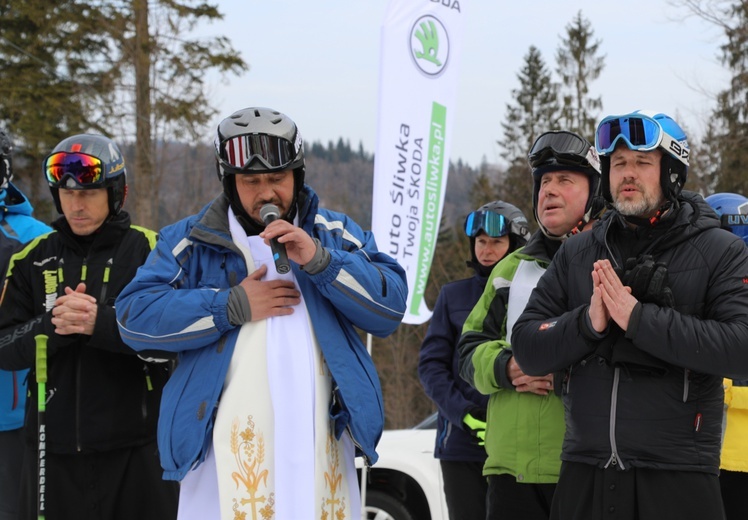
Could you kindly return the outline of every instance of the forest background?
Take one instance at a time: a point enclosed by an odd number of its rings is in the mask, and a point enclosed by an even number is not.
[[[212,144],[199,141],[207,123],[216,115],[205,78],[208,70],[232,77],[249,68],[227,38],[214,38],[208,43],[190,36],[197,24],[223,18],[218,5],[191,0],[27,0],[20,2],[0,1],[0,126],[14,139],[14,182],[30,197],[38,219],[49,222],[57,216],[39,166],[57,141],[81,131],[108,134],[121,146],[126,156],[130,191],[127,208],[136,224],[158,229],[195,212],[220,193]],[[427,303],[432,307],[443,283],[473,275],[464,262],[471,257],[462,224],[468,212],[491,200],[502,199],[521,207],[532,224],[532,182],[525,155],[537,136],[548,129],[576,130],[592,142],[595,123],[603,114],[604,97],[592,95],[594,82],[605,67],[604,42],[595,37],[594,28],[580,10],[562,29],[556,54],[548,61],[534,45],[527,49],[503,120],[497,124],[496,137],[504,163],[469,165],[458,158],[450,163],[443,218],[426,294]],[[748,1],[722,0],[683,0],[672,3],[716,26],[723,34],[718,56],[731,79],[714,98],[714,108],[700,135],[686,127],[692,157],[687,188],[705,195],[721,191],[748,194]],[[324,143],[313,139],[305,144],[308,183],[319,193],[322,206],[347,213],[365,228],[370,228],[374,156],[359,143],[352,145],[346,137]],[[418,381],[416,360],[428,323],[421,325],[401,325],[391,337],[373,340],[372,352],[382,380],[387,428],[411,427],[435,410]]]

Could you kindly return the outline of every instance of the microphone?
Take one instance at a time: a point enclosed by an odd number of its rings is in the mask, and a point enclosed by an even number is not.
[[[276,269],[279,274],[284,274],[290,272],[290,267],[286,251],[285,245],[278,242],[276,237],[275,238],[270,239],[270,245]],[[270,203],[263,205],[260,211],[260,216],[265,225],[267,225],[280,218],[280,211],[276,205]]]

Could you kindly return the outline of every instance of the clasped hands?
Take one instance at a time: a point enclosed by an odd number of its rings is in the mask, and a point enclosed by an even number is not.
[[[89,335],[93,334],[98,308],[96,299],[92,296],[85,293],[86,287],[85,283],[79,283],[75,290],[65,286],[65,295],[58,297],[52,310],[52,317],[51,321],[55,328],[55,333],[59,335],[84,334]]]
[[[542,376],[534,376],[526,375],[521,369],[512,355],[506,365],[507,376],[514,386],[517,392],[528,392],[543,396],[548,395],[553,389],[553,374],[549,374]]]
[[[631,287],[624,286],[609,260],[605,259],[596,261],[593,265],[592,277],[593,281],[593,293],[590,301],[589,314],[592,327],[596,332],[601,333],[606,330],[611,319],[623,330],[627,330],[631,314],[638,301],[631,293]]]

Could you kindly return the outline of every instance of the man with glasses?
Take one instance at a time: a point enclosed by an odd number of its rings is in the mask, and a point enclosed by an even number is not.
[[[367,465],[377,461],[374,449],[383,429],[383,402],[376,370],[357,329],[382,337],[395,331],[405,312],[407,285],[404,270],[390,257],[378,251],[372,233],[364,231],[346,215],[320,208],[318,196],[304,181],[305,164],[301,136],[294,122],[285,114],[266,108],[245,108],[220,122],[215,140],[217,173],[224,192],[198,214],[163,229],[155,252],[117,301],[117,313],[123,338],[135,349],[164,349],[179,353],[178,365],[166,389],[162,403],[159,439],[164,478],[181,482],[179,520],[234,517],[303,519],[356,517],[361,515],[354,455],[363,456]]]
[[[602,193],[613,207],[590,232],[567,241],[538,283],[525,310],[513,329],[513,348],[518,361],[526,373],[536,375],[563,370],[565,374],[562,387],[566,424],[560,477],[554,498],[551,518],[580,520],[606,518],[648,520],[667,518],[724,518],[718,478],[723,408],[723,376],[745,380],[748,369],[748,253],[742,239],[720,228],[720,221],[702,197],[682,190],[687,174],[689,151],[685,133],[668,115],[638,112],[604,118],[597,127],[596,146],[602,165]]]
[[[0,520],[16,520],[18,516],[18,503],[19,483],[23,453],[22,427],[24,423],[26,396],[26,382],[28,370],[0,370],[0,461]],[[4,278],[11,255],[24,244],[34,238],[50,231],[50,227],[32,217],[33,208],[27,197],[13,184],[12,155],[13,146],[9,135],[0,129],[0,283]]]
[[[29,383],[36,381],[35,361],[37,336],[47,335],[47,372],[46,395],[37,395],[37,385],[29,384],[25,430],[26,444],[20,495],[22,519],[53,518],[167,519],[176,517],[178,486],[161,479],[156,442],[156,428],[161,393],[168,376],[168,365],[140,357],[123,342],[117,329],[113,301],[148,256],[156,240],[155,232],[132,226],[129,215],[122,209],[127,193],[125,162],[116,144],[103,135],[81,134],[62,140],[44,161],[43,170],[60,217],[53,224],[53,231],[34,240],[12,257],[0,306],[0,368],[9,370],[30,369]],[[45,423],[45,465],[37,473],[38,425],[37,409],[40,398],[46,402]],[[44,510],[38,512],[37,486],[43,487]]]
[[[428,329],[420,350],[418,369],[420,379],[426,393],[437,406],[439,412],[434,456],[439,459],[450,520],[486,519],[487,481],[482,475],[486,454],[484,446],[487,398],[459,377],[457,344],[466,318],[482,294],[493,267],[502,259],[525,244],[529,235],[527,219],[521,211],[513,205],[503,201],[493,201],[468,214],[464,224],[464,232],[469,239],[471,259],[466,263],[474,272],[473,276],[446,284],[441,288]]]
[[[573,132],[555,131],[539,135],[528,155],[533,181],[533,212],[539,227],[526,245],[503,260],[494,268],[482,296],[466,320],[458,347],[460,355],[459,365],[461,376],[481,392],[490,396],[484,444],[488,455],[483,471],[488,480],[487,519],[528,520],[547,520],[560,465],[559,456],[564,427],[563,410],[559,397],[553,393],[556,382],[552,374],[528,376],[514,358],[512,346],[512,326],[524,307],[533,288],[558,250],[567,238],[582,231],[591,224],[603,208],[599,195],[600,180],[598,155],[588,141]]]

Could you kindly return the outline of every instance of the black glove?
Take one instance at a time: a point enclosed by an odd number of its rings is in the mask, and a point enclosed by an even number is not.
[[[663,307],[674,307],[674,300],[672,292],[668,286],[668,273],[666,264],[659,262],[655,262],[651,255],[644,255],[638,258],[629,258],[625,264],[625,271],[621,279],[623,284],[631,288],[633,296],[643,303],[653,303]]]

